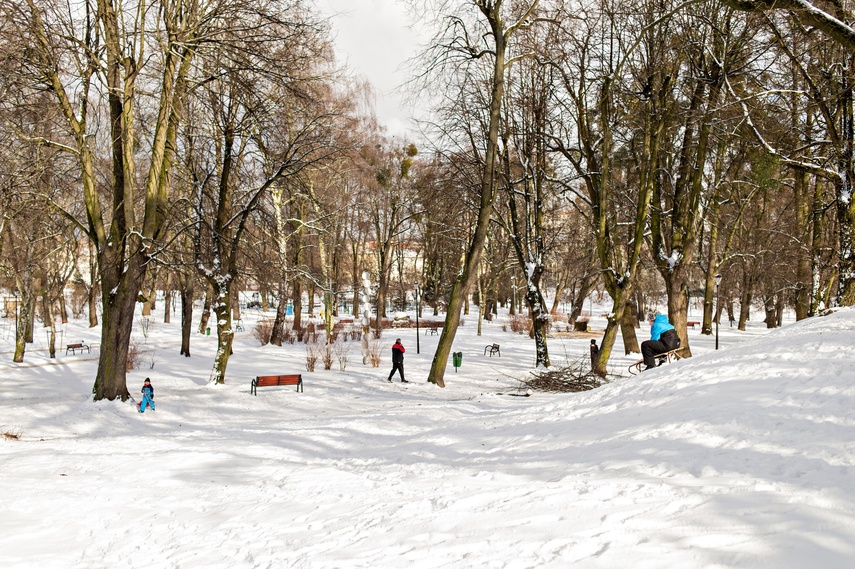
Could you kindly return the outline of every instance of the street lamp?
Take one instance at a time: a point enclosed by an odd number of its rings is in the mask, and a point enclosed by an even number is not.
[[[414,283],[416,299],[416,353],[419,354],[420,353],[419,338],[419,320],[420,304],[420,300],[419,287],[418,282]]]
[[[719,302],[718,293],[719,286],[721,282],[722,278],[722,274],[716,274],[714,278],[715,284],[715,306],[714,315],[716,326],[715,350],[718,350],[719,346],[719,322],[720,318],[717,310]]]

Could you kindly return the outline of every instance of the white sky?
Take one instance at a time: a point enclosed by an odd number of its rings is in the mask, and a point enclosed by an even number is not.
[[[419,51],[419,32],[410,27],[410,16],[398,0],[316,0],[317,7],[324,13],[333,15],[332,24],[337,50],[338,59],[349,66],[355,74],[366,77],[376,90],[378,120],[394,135],[402,135],[415,130],[411,122],[412,110],[404,101],[405,96],[395,90],[409,78],[405,62]]]

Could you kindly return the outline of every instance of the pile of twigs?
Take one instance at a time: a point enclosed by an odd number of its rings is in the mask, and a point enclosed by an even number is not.
[[[594,389],[608,382],[608,379],[595,374],[584,367],[581,361],[562,367],[554,367],[547,370],[532,372],[532,378],[528,380],[520,380],[524,387],[533,390],[548,392],[579,392]]]

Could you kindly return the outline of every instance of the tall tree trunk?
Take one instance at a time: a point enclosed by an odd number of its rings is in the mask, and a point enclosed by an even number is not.
[[[210,286],[206,286],[206,289],[204,297],[198,332],[203,335],[208,327],[208,322],[210,317],[212,304],[212,300],[211,296],[212,294]]]
[[[171,321],[171,316],[173,295],[172,286],[172,273],[167,271],[164,293],[164,323],[169,324]]]
[[[26,272],[15,276],[18,290],[16,313],[15,352],[14,350],[13,362],[18,363],[23,363],[26,349],[26,335],[31,323],[34,318],[31,299],[33,295],[32,286],[32,279],[30,273]]]
[[[180,292],[181,302],[181,336],[182,340],[180,354],[190,358],[190,341],[192,329],[192,321],[194,297],[194,288],[191,279],[187,278],[186,282],[182,284]]]
[[[493,4],[481,4],[479,7],[487,20],[494,43],[492,76],[486,141],[486,148],[480,183],[480,200],[477,218],[465,256],[462,268],[452,286],[446,318],[428,376],[428,381],[445,388],[444,375],[448,360],[460,321],[462,308],[471,287],[475,279],[486,239],[495,192],[495,182],[498,152],[498,135],[501,119],[501,106],[504,92],[506,65],[505,56],[507,36],[500,12],[501,2]],[[536,0],[531,6],[532,10],[537,5]]]
[[[712,335],[712,330],[714,303],[716,290],[715,279],[718,269],[718,255],[719,219],[720,204],[717,193],[712,198],[709,214],[707,217],[710,227],[708,241],[707,268],[704,275],[704,288],[702,334],[708,335]]]
[[[855,200],[853,200],[853,185],[855,177],[855,108],[853,108],[854,98],[851,71],[855,58],[851,53],[846,53],[844,63],[838,67],[839,79],[841,83],[840,138],[841,139],[836,168],[840,175],[836,184],[836,200],[838,215],[838,270],[839,280],[837,303],[842,306],[855,306]]]
[[[232,353],[234,335],[231,318],[231,296],[230,292],[231,280],[222,279],[227,282],[220,282],[219,288],[215,289],[215,297],[211,307],[216,317],[218,344],[210,379],[211,383],[224,384],[229,359]]]
[[[95,254],[95,246],[90,241],[89,246],[90,275],[90,282],[87,288],[87,299],[89,326],[91,328],[98,326],[99,322],[97,310],[98,305],[97,301],[98,297],[97,293],[99,280],[97,265],[97,257]]]
[[[674,326],[680,339],[681,356],[686,357],[691,357],[691,350],[688,339],[687,330],[688,300],[688,285],[689,281],[688,277],[685,273],[685,266],[681,264],[679,268],[672,273],[672,278],[666,280],[668,315],[669,322]]]
[[[36,316],[36,309],[37,303],[35,294],[31,294],[29,298],[29,312],[30,316],[26,323],[25,334],[25,341],[30,344],[34,343],[34,332]]]
[[[149,289],[149,290],[141,293],[141,315],[145,317],[150,317],[152,312],[152,308],[151,295],[153,294],[153,290]]]
[[[64,293],[60,293],[58,298],[59,306],[59,313],[62,323],[65,324],[68,322],[68,304]]]
[[[740,294],[740,309],[738,325],[738,330],[742,331],[746,331],[746,326],[750,316],[750,310],[752,299],[753,289],[753,283],[751,278],[745,275],[744,274],[742,284],[742,290]]]
[[[43,296],[43,303],[44,321],[45,327],[48,331],[48,350],[50,359],[54,359],[56,356],[56,327],[55,316],[53,310],[53,301],[46,290]]]
[[[539,289],[536,285],[530,285],[525,296],[526,303],[530,313],[532,324],[532,332],[535,343],[536,367],[548,368],[551,364],[548,351],[547,342],[547,336],[549,329],[549,315],[544,309],[546,305],[545,301]]]
[[[293,300],[293,321],[292,328],[294,331],[299,333],[302,329],[302,280],[299,276],[295,276],[292,285],[294,297]]]
[[[280,299],[272,327],[269,343],[278,346],[282,346],[286,339],[286,329],[285,327],[287,311],[287,283],[284,281],[280,281],[278,292]]]
[[[811,288],[809,316],[815,316],[825,301],[824,288],[822,284],[822,259],[823,239],[822,235],[824,222],[823,211],[823,205],[824,199],[823,194],[824,180],[816,177],[813,195],[812,217],[811,250]]]
[[[101,346],[99,352],[99,369],[93,389],[95,400],[105,399],[126,401],[130,396],[126,386],[127,359],[136,305],[143,278],[142,260],[140,252],[130,257],[125,271],[121,271],[120,264],[112,258],[123,255],[121,251],[113,251],[109,247],[100,257],[99,264],[103,267],[113,267],[112,270],[102,271],[102,321]]]
[[[477,336],[481,337],[482,333],[482,326],[484,318],[484,313],[487,306],[484,296],[484,289],[482,279],[480,275],[477,281],[479,305],[479,311],[477,325]]]
[[[234,321],[242,319],[241,309],[239,299],[239,293],[231,293],[231,305],[232,317]],[[277,309],[279,305],[285,304],[284,297],[280,293],[279,297],[279,301],[277,304]]]
[[[794,194],[796,226],[795,231],[796,237],[804,246],[796,248],[797,259],[794,304],[796,319],[801,320],[811,315],[812,277],[812,250],[810,240],[812,219],[811,210],[813,200],[810,190],[810,180],[808,172],[804,170],[794,170]],[[791,105],[793,109],[792,124],[797,125],[800,119],[799,115],[802,111],[798,103],[799,99],[797,95],[798,85],[794,85],[791,97]],[[809,115],[806,123],[811,124],[812,120]],[[799,74],[793,73],[794,83]]]
[[[637,319],[628,305],[624,311],[620,326],[625,350],[625,354],[636,353],[640,353],[640,348],[636,332]]]
[[[777,318],[775,302],[775,295],[767,295],[764,299],[764,305],[765,315],[764,322],[769,330],[777,327]]]

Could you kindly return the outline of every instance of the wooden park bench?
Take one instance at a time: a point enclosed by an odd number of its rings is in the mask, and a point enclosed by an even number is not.
[[[687,321],[687,326],[692,328],[693,330],[695,326],[700,324],[700,322],[698,321]]]
[[[491,358],[496,353],[499,357],[501,356],[500,351],[500,345],[494,342],[493,344],[485,346],[484,355],[487,355],[488,351]]]
[[[86,345],[85,343],[81,342],[82,343],[67,344],[66,349],[66,355],[68,355],[69,351],[74,355],[79,351],[82,353],[83,351],[90,352],[90,346]]]
[[[303,392],[303,383],[301,374],[291,374],[289,375],[280,375],[258,376],[251,381],[251,394],[258,396],[257,395],[257,388],[260,387],[279,386],[284,385],[297,385],[297,392]]]
[[[678,360],[682,358],[679,353],[681,348],[677,348],[667,352],[655,355],[654,358],[658,365],[662,365],[664,363],[669,363]],[[644,360],[642,359],[629,366],[629,371],[631,375],[635,375],[639,373],[643,370]]]

